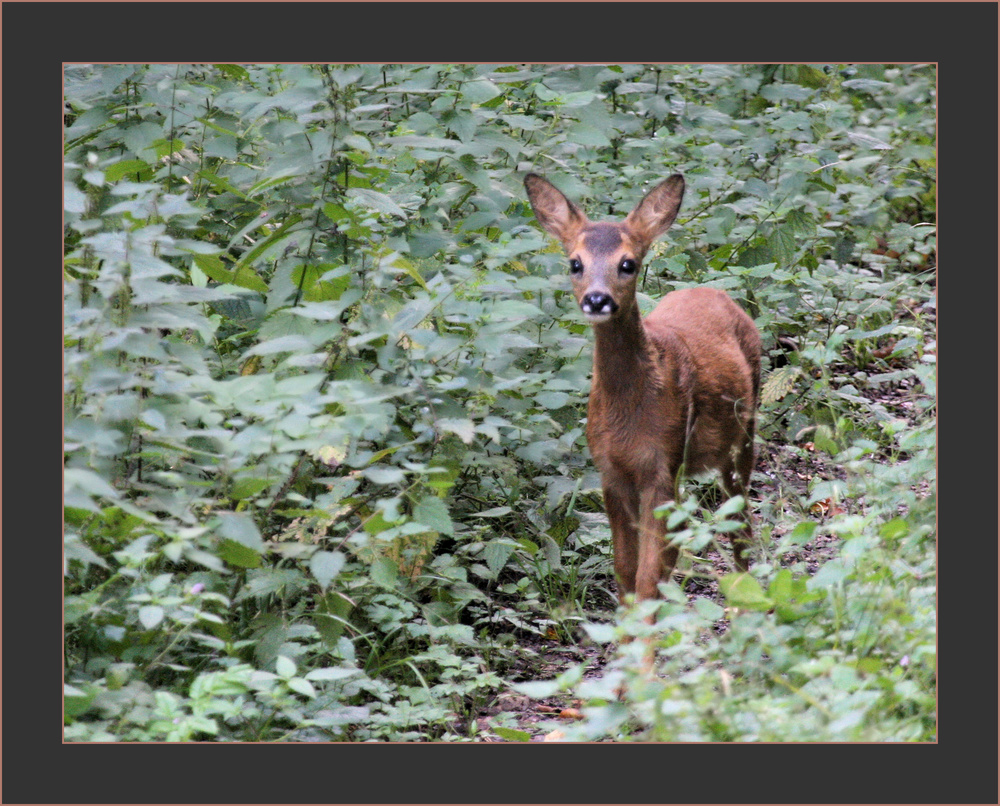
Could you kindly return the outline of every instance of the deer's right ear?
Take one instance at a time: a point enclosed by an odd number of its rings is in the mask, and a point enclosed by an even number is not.
[[[527,194],[536,218],[545,230],[560,240],[567,249],[575,240],[577,235],[587,221],[586,216],[553,185],[542,177],[535,174],[528,174],[524,181]]]
[[[673,223],[679,210],[684,193],[685,185],[684,178],[679,174],[675,174],[651,190],[625,220],[626,225],[646,247],[667,230]]]

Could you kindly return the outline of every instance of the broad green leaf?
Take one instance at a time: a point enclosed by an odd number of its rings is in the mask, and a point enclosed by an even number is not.
[[[578,124],[575,126],[571,127],[567,133],[567,138],[572,142],[587,146],[591,146],[599,148],[607,148],[611,146],[611,142],[605,133],[596,127],[583,124]]]
[[[230,282],[235,285],[265,294],[269,291],[268,287],[255,272],[244,266],[242,267],[236,266],[232,272]]]
[[[353,603],[345,596],[337,592],[330,591],[323,595],[315,597],[316,606],[313,616],[313,622],[325,642],[330,645],[334,645],[344,633],[347,619],[354,607]]]
[[[547,530],[547,534],[555,540],[560,546],[564,546],[566,538],[578,529],[581,523],[580,519],[575,516],[568,516],[560,518]]]
[[[85,691],[70,685],[64,683],[64,701],[63,699],[64,713],[67,721],[77,718],[88,711],[91,703],[99,692],[96,688],[91,690]]]
[[[333,552],[321,551],[314,554],[310,560],[309,565],[310,571],[324,591],[344,566],[346,558],[341,552]]]
[[[145,605],[139,609],[138,616],[141,623],[148,630],[152,630],[161,623],[165,616],[165,611],[161,606],[155,605]]]
[[[99,73],[98,77],[100,85],[105,93],[110,94],[120,86],[126,79],[130,78],[136,73],[137,65],[109,65]]]
[[[549,565],[554,570],[558,570],[562,568],[560,547],[549,535],[543,535],[541,543],[542,553]]]
[[[87,208],[87,196],[73,184],[69,182],[64,182],[64,208],[67,212],[72,213],[83,214]]]
[[[696,612],[705,619],[714,622],[724,617],[725,613],[724,609],[710,600],[703,597],[698,597],[694,599],[693,605]]]
[[[514,742],[531,742],[531,735],[527,732],[516,729],[499,726],[492,726],[491,731],[502,738]]]
[[[475,435],[475,425],[472,420],[451,418],[441,418],[436,423],[438,428],[443,432],[456,434],[461,440],[467,444],[471,444]]]
[[[858,242],[852,234],[846,234],[837,239],[834,245],[834,257],[838,264],[845,264],[849,262],[853,255],[854,250]]]
[[[262,551],[264,547],[263,542],[257,527],[252,518],[245,514],[229,512],[217,513],[219,521],[217,531],[219,535],[243,545],[257,552]]]
[[[778,261],[780,265],[786,266],[790,265],[798,250],[798,245],[790,227],[780,226],[773,231],[769,240],[769,246],[772,254]]]
[[[295,692],[307,697],[314,698],[316,695],[316,691],[309,681],[300,677],[293,677],[287,681],[288,687]]]
[[[746,501],[743,496],[737,495],[728,499],[716,508],[714,515],[717,520],[732,515],[737,515],[742,512],[746,507]]]
[[[808,586],[810,590],[816,590],[839,585],[845,581],[851,574],[851,570],[842,558],[835,558],[823,564],[814,576],[809,579]]]
[[[589,638],[596,643],[601,644],[607,644],[613,642],[617,636],[614,624],[607,624],[591,623],[585,622],[583,626]]]
[[[763,198],[767,198],[770,194],[770,189],[768,185],[759,179],[753,178],[749,178],[744,183],[742,188],[745,193]]]
[[[240,500],[253,497],[269,487],[272,483],[270,479],[263,478],[243,477],[234,481],[231,492],[231,497],[236,500]]]
[[[244,353],[244,359],[256,355],[271,355],[279,353],[298,353],[309,352],[314,348],[311,340],[301,335],[286,335],[266,340],[252,347]]]
[[[196,176],[203,179],[222,191],[229,192],[246,201],[250,201],[250,197],[243,192],[212,172],[205,170],[196,172]]]
[[[156,155],[158,158],[162,159],[182,150],[185,146],[184,142],[179,139],[168,140],[163,138],[153,141],[152,145],[155,149]]]
[[[381,587],[391,590],[395,590],[398,576],[398,569],[396,565],[393,561],[386,558],[380,558],[373,563],[370,567],[371,580]]]
[[[371,142],[367,137],[359,134],[349,134],[344,137],[344,143],[351,148],[366,154],[372,153],[373,149]]]
[[[872,330],[855,330],[850,332],[851,339],[876,338],[891,333],[899,327],[898,322],[894,321],[886,325]]]
[[[462,87],[462,95],[465,100],[472,104],[481,104],[494,98],[501,94],[501,90],[496,87],[490,80],[484,78],[465,83]]]
[[[231,539],[223,539],[218,546],[216,552],[219,558],[230,564],[245,568],[258,568],[261,564],[261,556],[259,552],[250,547]]]
[[[729,605],[747,610],[770,610],[774,603],[767,597],[757,580],[748,573],[725,574],[719,581],[719,588]]]
[[[194,254],[192,257],[194,262],[203,273],[211,279],[221,283],[232,283],[232,272],[225,268],[225,264],[219,256],[215,255]]]
[[[517,539],[517,544],[533,557],[538,553],[538,544],[526,537],[522,537]]]
[[[541,392],[535,396],[535,400],[546,409],[553,410],[561,408],[567,405],[571,400],[570,396],[564,392]]]
[[[385,193],[364,188],[350,188],[347,192],[348,197],[357,199],[367,207],[374,209],[381,212],[397,216],[401,218],[407,218],[406,212],[401,208]]]
[[[401,256],[394,261],[392,265],[397,268],[401,268],[420,285],[423,290],[429,292],[430,290],[417,269],[409,259]]]
[[[486,544],[483,551],[483,557],[491,573],[495,576],[503,569],[514,550],[516,546],[508,540],[504,539],[495,539]]]
[[[213,67],[221,72],[229,78],[236,80],[248,80],[250,76],[249,72],[242,66],[234,64],[214,64]]]
[[[386,457],[391,455],[406,446],[404,444],[400,444],[376,452],[372,454],[368,461],[373,464],[379,462]],[[341,456],[339,461],[343,461],[343,456]]]
[[[105,179],[109,182],[116,182],[126,177],[139,181],[145,181],[152,177],[152,171],[149,165],[141,160],[132,159],[128,160],[123,160],[106,167],[104,170]]]
[[[508,506],[501,506],[492,508],[474,513],[473,514],[474,517],[490,518],[501,517],[510,513],[514,510]]]
[[[910,530],[910,525],[905,519],[896,517],[879,527],[879,534],[888,541],[897,540],[909,534]]]
[[[247,194],[251,198],[261,194],[265,191],[287,183],[293,181],[297,175],[297,171],[293,168],[286,168],[276,172],[275,175],[267,177],[255,183],[248,189]]]
[[[82,563],[86,565],[96,565],[105,569],[109,568],[108,563],[96,553],[77,536],[71,536],[67,533],[64,545],[63,554],[66,563],[73,561]]]
[[[337,276],[331,276],[325,280],[320,279],[334,268],[329,264],[321,264],[317,266],[298,266],[293,269],[291,275],[291,281],[294,286],[302,291],[302,298],[309,301],[338,300],[350,284],[350,275],[346,272]]]
[[[805,607],[809,603],[823,599],[825,594],[821,591],[810,592],[807,588],[806,579],[801,577],[795,579],[789,569],[781,569],[772,580],[768,589],[768,595],[773,600],[778,620],[783,623],[790,623],[810,614],[810,610]]]
[[[88,469],[78,468],[66,468],[63,473],[64,486],[67,491],[75,488],[95,497],[103,497],[110,500],[116,500],[120,495],[115,489],[96,473]]]
[[[401,483],[405,478],[404,471],[396,467],[385,465],[378,465],[363,469],[362,473],[365,477],[377,484],[385,485]]]
[[[512,320],[532,320],[543,317],[543,313],[538,306],[530,303],[518,300],[501,300],[496,303],[491,313],[491,319],[495,321]]]
[[[433,495],[422,498],[413,508],[412,513],[413,519],[434,531],[448,535],[454,535],[454,526],[447,506],[442,499]]]
[[[434,308],[433,302],[425,298],[418,298],[411,301],[398,312],[392,323],[394,331],[399,334],[405,333],[423,321]]]
[[[768,374],[761,388],[760,397],[763,404],[772,405],[791,392],[795,387],[796,383],[803,373],[800,367],[790,364],[783,367],[779,367]]]
[[[244,254],[233,268],[233,283],[266,293],[269,289],[249,267],[261,254],[283,239],[291,235],[290,229],[300,223],[303,217],[298,213],[293,213],[287,217],[279,227],[267,237]]]

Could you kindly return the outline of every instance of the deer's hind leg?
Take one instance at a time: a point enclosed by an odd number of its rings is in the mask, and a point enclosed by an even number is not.
[[[743,513],[744,527],[733,535],[732,544],[736,565],[743,571],[749,570],[749,560],[747,554],[753,540],[752,516],[748,494],[750,477],[754,462],[754,436],[755,424],[752,416],[747,423],[741,425],[744,433],[735,446],[720,472],[722,486],[728,498],[737,495],[744,496],[745,504]]]

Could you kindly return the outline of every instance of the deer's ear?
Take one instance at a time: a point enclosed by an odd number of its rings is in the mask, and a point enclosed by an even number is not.
[[[625,224],[634,235],[647,247],[654,240],[668,230],[676,218],[682,201],[685,185],[683,177],[679,174],[675,174],[659,184],[648,193],[626,219]]]
[[[586,216],[553,185],[542,177],[535,174],[528,174],[524,180],[528,198],[538,221],[545,230],[560,240],[567,249],[575,241],[577,236],[588,220]]]

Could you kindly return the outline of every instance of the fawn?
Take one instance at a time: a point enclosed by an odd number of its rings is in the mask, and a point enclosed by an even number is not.
[[[524,178],[527,194],[540,226],[560,240],[567,254],[575,297],[595,336],[594,361],[586,431],[589,449],[600,472],[605,506],[612,530],[615,572],[621,601],[630,593],[638,599],[656,598],[658,582],[670,580],[679,552],[667,543],[665,521],[654,516],[654,508],[673,499],[679,473],[718,470],[727,496],[746,495],[754,457],[755,416],[759,394],[761,340],[754,322],[724,291],[702,287],[669,292],[645,319],[640,318],[635,289],[643,258],[653,241],[673,224],[681,204],[686,183],[678,173],[655,186],[622,222],[592,222],[549,181],[533,173]],[[746,550],[753,536],[748,502],[742,527],[733,539],[734,559],[742,571],[748,568]]]

